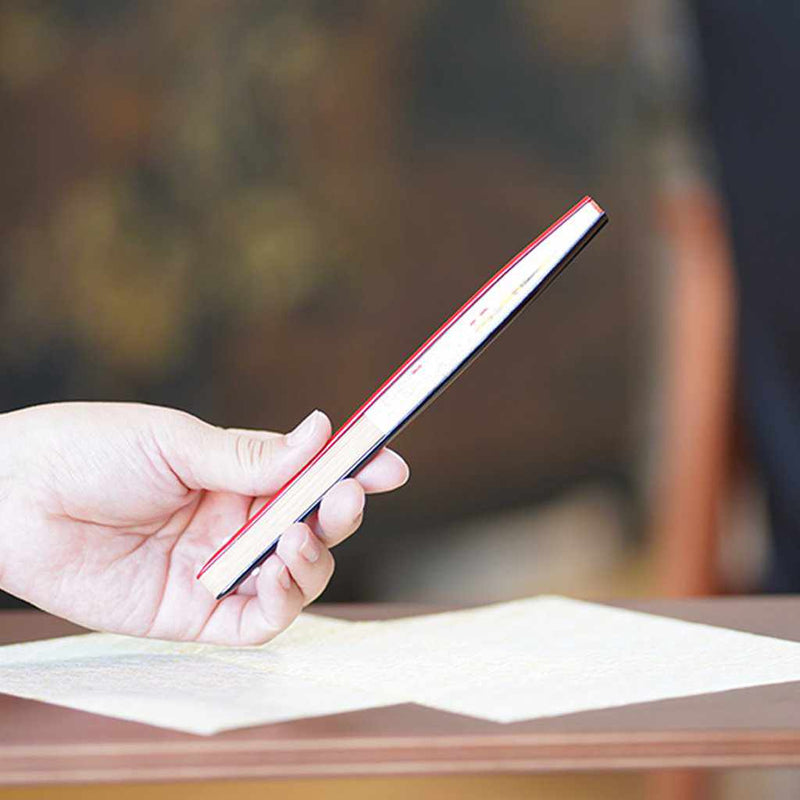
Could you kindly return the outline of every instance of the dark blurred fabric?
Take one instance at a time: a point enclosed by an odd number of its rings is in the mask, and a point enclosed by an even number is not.
[[[738,347],[743,414],[752,451],[766,483],[774,546],[765,586],[768,591],[800,592],[800,256],[798,252],[800,161],[800,101],[800,4],[792,0],[771,0],[767,3],[748,0],[697,0],[694,4],[705,76],[705,105],[718,157],[722,187],[728,207],[738,281],[739,323]]]

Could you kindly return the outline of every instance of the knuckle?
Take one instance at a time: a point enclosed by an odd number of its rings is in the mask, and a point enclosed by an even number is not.
[[[252,437],[245,434],[235,434],[235,450],[237,461],[244,470],[254,475],[262,473],[270,461],[272,455],[273,443],[268,439]]]
[[[251,471],[259,463],[263,453],[260,445],[261,443],[242,434],[237,434],[235,441],[236,456],[239,463],[246,470]]]
[[[307,526],[302,526],[298,523],[290,527],[281,535],[276,549],[278,554],[282,557],[294,557],[304,540],[307,533]]]

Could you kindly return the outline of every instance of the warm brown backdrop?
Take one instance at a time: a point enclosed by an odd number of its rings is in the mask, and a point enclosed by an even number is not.
[[[439,526],[482,512],[530,506],[588,483],[612,494],[614,507],[634,520],[640,505],[635,472],[644,415],[648,329],[637,232],[647,204],[640,131],[635,124],[628,3],[608,2],[599,18],[577,4],[421,2],[192,3],[107,1],[93,3],[3,4],[0,67],[0,237],[0,410],[60,399],[116,399],[177,405],[224,425],[287,429],[314,407],[324,408],[338,424],[423,338],[495,269],[586,192],[608,208],[613,224],[547,296],[506,337],[396,443],[413,465],[414,481],[401,494],[374,502],[362,537],[348,546],[330,596],[337,599],[374,597],[381,592],[363,576],[396,547],[421,546]]]

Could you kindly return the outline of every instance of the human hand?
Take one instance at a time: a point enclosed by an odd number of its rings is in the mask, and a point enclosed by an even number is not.
[[[178,410],[143,405],[104,403],[66,403],[40,406],[0,415],[0,587],[46,610],[91,628],[140,636],[241,645],[264,643],[288,626],[326,587],[335,565],[329,549],[357,530],[361,521],[366,493],[392,490],[407,481],[408,469],[401,457],[384,449],[353,478],[341,481],[328,492],[317,511],[306,522],[296,524],[283,533],[276,552],[233,594],[217,602],[195,578],[198,568],[272,494],[322,447],[331,434],[330,421],[316,410],[290,434],[220,429]]]

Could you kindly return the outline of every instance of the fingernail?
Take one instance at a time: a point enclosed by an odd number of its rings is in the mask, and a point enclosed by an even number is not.
[[[386,452],[390,454],[404,471],[405,475],[403,482],[404,484],[409,480],[410,474],[410,469],[405,459],[396,452],[387,448]]]
[[[315,410],[310,414],[292,431],[287,435],[286,440],[287,444],[292,447],[300,445],[309,439],[316,425],[317,417],[320,413],[318,410]]]
[[[283,589],[287,591],[291,589],[292,583],[292,579],[286,566],[285,565],[281,567],[278,573],[278,581]]]
[[[299,549],[299,553],[304,559],[310,563],[314,563],[317,562],[320,556],[320,547],[312,533],[307,533],[303,542]]]

